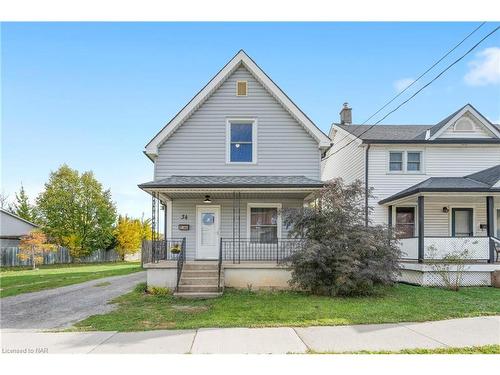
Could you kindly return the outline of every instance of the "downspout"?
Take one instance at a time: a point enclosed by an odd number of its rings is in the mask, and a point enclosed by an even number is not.
[[[368,176],[368,172],[369,154],[370,144],[368,144],[365,150],[365,226],[368,227],[369,221],[369,216],[368,218],[369,212],[368,202],[369,200],[369,187]]]

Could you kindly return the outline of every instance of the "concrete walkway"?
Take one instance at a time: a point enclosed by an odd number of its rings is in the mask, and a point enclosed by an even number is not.
[[[492,316],[431,322],[348,326],[293,328],[240,328],[184,330],[171,330],[123,333],[111,332],[46,333],[30,331],[1,331],[1,339],[2,353],[22,352],[57,353],[246,353],[303,353],[309,350],[320,352],[340,352],[368,350],[372,351],[385,350],[397,351],[403,349],[477,346],[491,344],[500,344],[500,316]]]
[[[91,315],[98,314],[103,314],[117,307],[108,303],[113,299],[132,290],[138,283],[146,281],[146,275],[144,271],[124,275],[101,278],[77,284],[7,297],[0,299],[1,314],[0,325],[1,329],[49,329],[70,327],[76,322],[82,320]]]

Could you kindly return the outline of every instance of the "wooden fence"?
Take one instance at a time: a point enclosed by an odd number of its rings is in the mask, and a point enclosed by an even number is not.
[[[115,250],[97,250],[88,256],[79,258],[73,258],[70,254],[68,249],[60,246],[57,250],[44,252],[43,259],[43,264],[57,264],[82,263],[116,262],[122,259],[120,257]],[[31,260],[21,260],[18,255],[19,251],[19,247],[2,247],[0,250],[0,266],[3,267],[26,266],[32,266]]]

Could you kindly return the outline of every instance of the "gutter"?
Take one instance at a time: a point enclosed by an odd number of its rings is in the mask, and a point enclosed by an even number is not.
[[[365,150],[365,226],[368,227],[369,219],[368,215],[369,215],[368,199],[369,189],[368,175],[369,175],[368,171],[369,155],[370,144],[367,144],[367,146]]]

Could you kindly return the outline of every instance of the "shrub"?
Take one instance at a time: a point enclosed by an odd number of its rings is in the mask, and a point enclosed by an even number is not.
[[[152,286],[147,288],[147,292],[152,295],[159,296],[167,296],[172,294],[172,292],[170,289],[163,287]]]
[[[135,286],[134,291],[137,293],[145,293],[147,290],[147,283],[145,282],[141,283],[140,283]]]
[[[331,181],[315,195],[314,206],[298,209],[287,209],[283,210],[284,224],[290,227],[289,233],[291,237],[302,239],[300,249],[283,261],[292,268],[291,285],[316,294],[335,296],[369,295],[374,293],[378,285],[391,285],[399,269],[400,251],[393,233],[385,226],[365,226],[364,190],[360,180],[346,186],[340,178]]]

